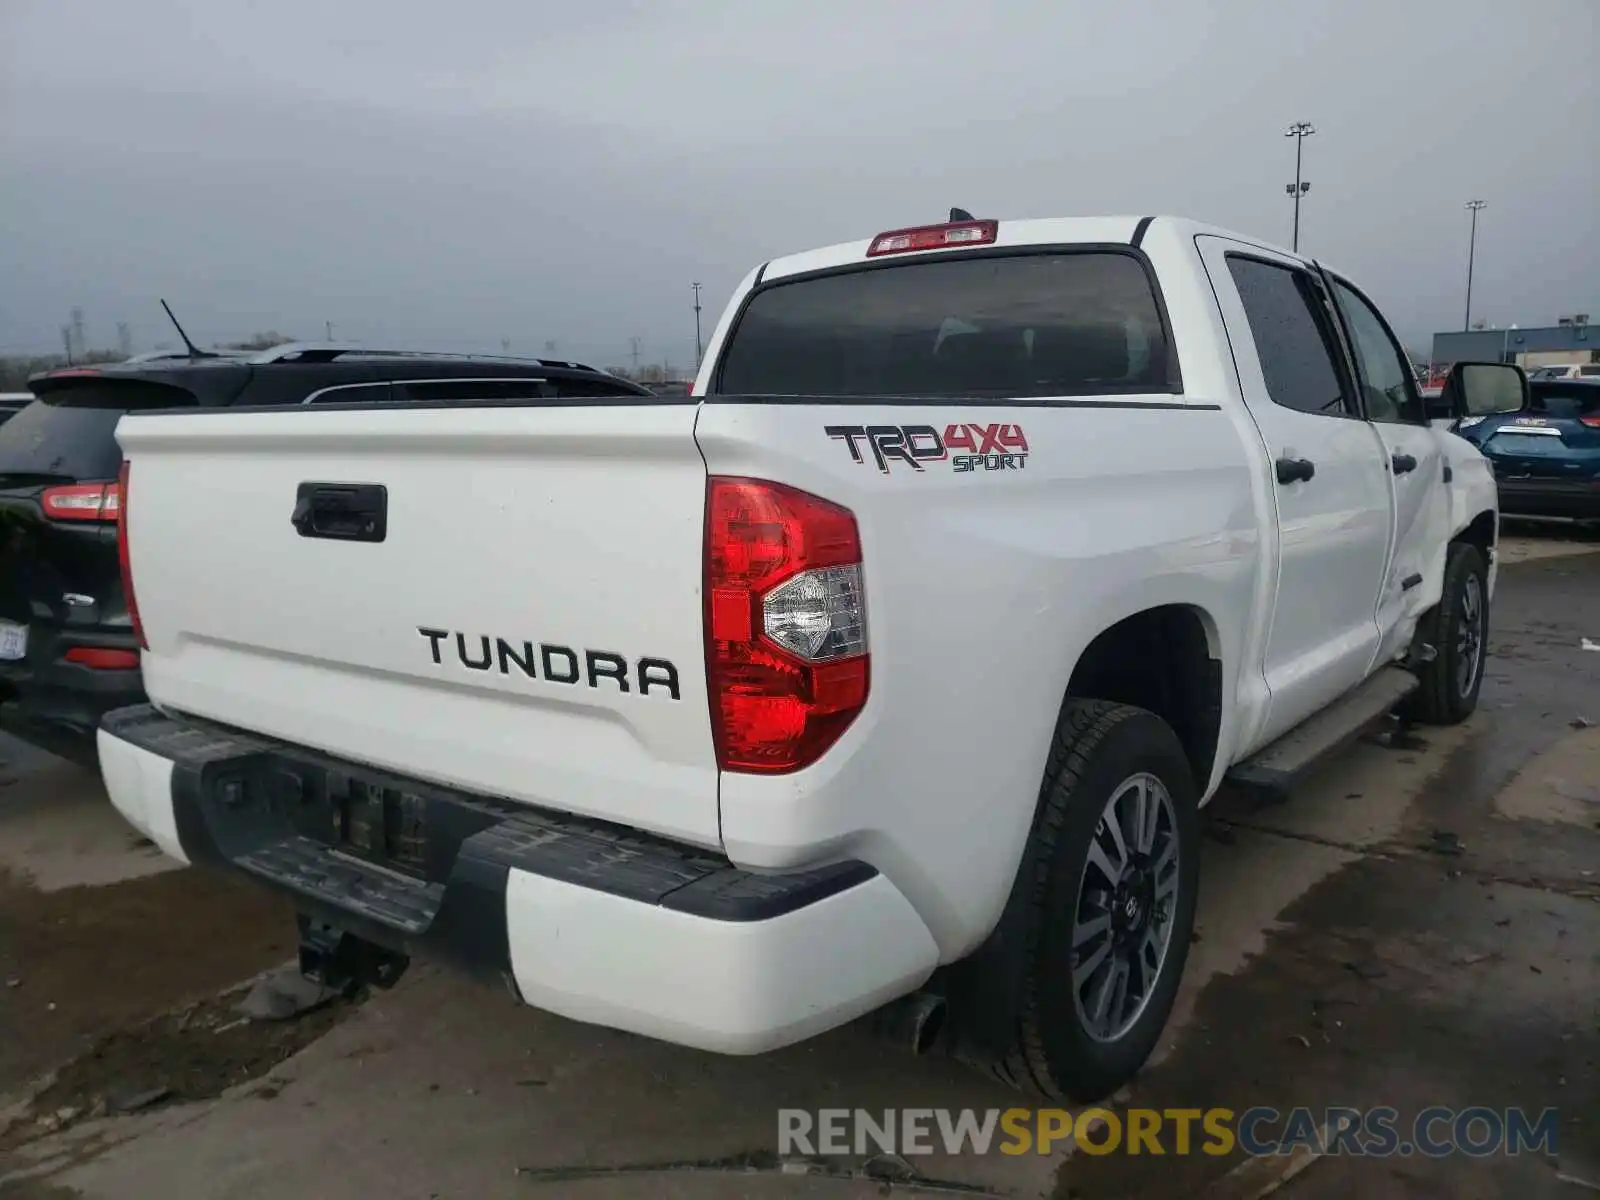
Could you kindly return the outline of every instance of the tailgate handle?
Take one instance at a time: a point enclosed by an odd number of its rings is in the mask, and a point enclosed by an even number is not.
[[[387,513],[387,491],[385,486],[376,484],[303,482],[298,485],[291,521],[300,536],[362,542],[383,542],[386,537]]]

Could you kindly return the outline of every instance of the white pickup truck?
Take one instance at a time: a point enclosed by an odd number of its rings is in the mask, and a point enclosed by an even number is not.
[[[953,220],[772,260],[743,279],[720,321],[691,396],[605,399],[552,395],[401,404],[335,391],[296,408],[140,413],[123,418],[122,560],[152,705],[113,712],[98,735],[104,779],[116,808],[173,857],[246,873],[297,901],[305,971],[332,984],[390,983],[417,953],[508,983],[528,1005],[690,1046],[744,1055],[795,1042],[870,1012],[921,1046],[936,1044],[1045,1096],[1101,1097],[1140,1067],[1161,1032],[1184,966],[1197,895],[1198,810],[1225,782],[1283,791],[1313,762],[1398,708],[1416,721],[1457,722],[1473,711],[1482,677],[1498,528],[1494,479],[1472,444],[1430,426],[1406,356],[1376,308],[1338,272],[1260,242],[1176,218]],[[1442,402],[1459,416],[1519,408],[1527,382],[1515,366],[1458,364]]]

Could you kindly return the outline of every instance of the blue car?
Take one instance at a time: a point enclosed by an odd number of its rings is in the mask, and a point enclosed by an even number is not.
[[[1532,379],[1528,409],[1518,413],[1461,419],[1455,432],[1476,444],[1492,464],[1498,485],[1501,513],[1512,515],[1600,520],[1600,382],[1581,379],[1550,380]]]

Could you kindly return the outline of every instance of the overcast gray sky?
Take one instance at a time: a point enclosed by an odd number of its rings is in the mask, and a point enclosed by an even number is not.
[[[401,344],[539,352],[553,339],[562,355],[621,365],[637,335],[645,361],[693,357],[690,281],[703,281],[707,333],[731,288],[751,265],[778,254],[943,216],[952,203],[995,217],[1161,212],[1187,214],[1287,244],[1294,119],[1312,120],[1301,247],[1354,274],[1415,344],[1461,322],[1470,197],[1483,197],[1474,311],[1494,324],[1545,324],[1572,310],[1600,313],[1600,0],[1162,0],[578,0],[260,0],[0,0],[0,350],[53,349],[72,306],[83,307],[92,343],[114,344],[116,322],[129,321],[138,347],[171,339],[155,299],[164,294],[201,342],[270,330]]]

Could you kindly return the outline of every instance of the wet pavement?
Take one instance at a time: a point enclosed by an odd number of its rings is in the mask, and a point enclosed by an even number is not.
[[[0,1131],[0,1197],[499,1197],[866,1197],[886,1194],[884,1181],[790,1177],[773,1161],[778,1107],[1013,1107],[1017,1096],[941,1058],[912,1058],[848,1028],[759,1060],[712,1057],[514,1007],[508,997],[429,967],[415,968],[394,992],[286,1025],[238,1026],[218,993],[291,955],[293,933],[286,909],[249,888],[200,872],[172,871],[109,811],[92,776],[3,744],[0,769]],[[1543,536],[1508,541],[1481,712],[1461,729],[1421,731],[1421,743],[1356,745],[1289,805],[1261,810],[1221,797],[1208,826],[1199,934],[1177,1014],[1157,1059],[1121,1101],[1154,1108],[1392,1106],[1404,1117],[1429,1106],[1558,1109],[1557,1158],[1321,1157],[1276,1193],[1290,1197],[1583,1196],[1578,1180],[1600,1180],[1600,655],[1580,648],[1600,630],[1600,546]],[[1072,1154],[919,1159],[916,1169],[951,1192],[895,1185],[892,1195],[974,1194],[1108,1198],[1196,1196],[1237,1165],[1231,1157]],[[169,1094],[132,1116],[102,1113],[164,1087]],[[28,1104],[27,1081],[64,1063],[53,1088]]]
[[[1175,1054],[1137,1081],[1132,1104],[1179,1107],[1397,1108],[1402,1127],[1429,1106],[1559,1109],[1556,1162],[1539,1155],[1470,1159],[1324,1157],[1282,1191],[1292,1197],[1574,1197],[1585,1193],[1577,1178],[1600,1190],[1600,654],[1582,650],[1583,639],[1600,640],[1600,555],[1548,556],[1563,543],[1537,543],[1503,569],[1480,712],[1467,727],[1470,737],[1424,730],[1421,736],[1445,755],[1392,834],[1364,839],[1331,809],[1319,820],[1295,804],[1262,811],[1219,800],[1217,823],[1235,827],[1233,852],[1284,840],[1360,854],[1286,907],[1260,955],[1244,970],[1209,983]],[[1076,1159],[1060,1184],[1061,1198],[1192,1195],[1235,1163],[1198,1156],[1158,1160],[1124,1155]],[[1203,890],[1230,885],[1225,866],[1203,877]],[[1429,754],[1390,750],[1399,763]]]

